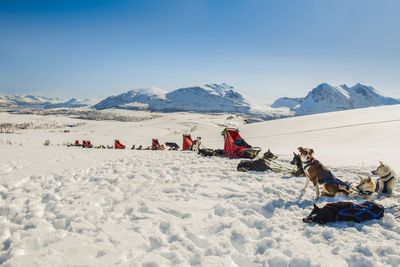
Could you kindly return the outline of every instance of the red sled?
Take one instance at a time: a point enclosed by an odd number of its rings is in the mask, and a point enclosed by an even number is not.
[[[89,140],[87,140],[86,143],[86,147],[88,148],[92,148],[93,146]]]
[[[153,138],[152,140],[152,144],[151,148],[152,150],[156,150],[160,149],[161,146],[160,145],[158,139]]]
[[[191,150],[193,145],[193,140],[191,139],[191,135],[189,134],[183,134],[183,143],[182,150]]]
[[[125,145],[121,144],[119,140],[115,140],[115,143],[114,148],[117,149],[125,149]]]
[[[256,157],[261,152],[261,148],[257,147],[253,147],[246,142],[240,135],[238,129],[230,128],[225,128],[222,134],[224,137],[224,153],[230,158],[247,158],[252,159]]]

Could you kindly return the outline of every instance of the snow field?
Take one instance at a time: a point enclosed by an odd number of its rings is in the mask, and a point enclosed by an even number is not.
[[[90,139],[94,145],[111,145],[116,138],[129,148],[132,144],[149,146],[153,137],[158,137],[160,142],[172,141],[182,145],[182,133],[191,133],[193,138],[201,136],[205,147],[222,148],[224,140],[220,134],[224,127],[239,127],[242,135],[250,144],[272,150],[286,167],[298,145],[314,148],[317,159],[324,163],[339,179],[358,182],[356,175],[369,175],[381,159],[399,172],[400,164],[398,160],[400,121],[400,106],[388,106],[299,117],[244,125],[242,118],[223,114],[171,113],[149,120],[134,122],[89,121],[57,116],[16,115],[0,113],[0,123],[30,123],[47,126],[40,129],[16,130],[15,134],[0,134],[0,264],[9,266],[166,266],[399,266],[400,225],[395,210],[388,210],[383,219],[357,224],[350,222],[335,223],[324,226],[302,223],[301,219],[310,214],[315,194],[311,186],[305,194],[300,194],[306,179],[273,173],[240,173],[235,170],[239,161],[222,158],[204,158],[190,152],[172,151],[144,151],[70,148],[56,145],[77,139]],[[399,204],[399,185],[394,198],[380,198],[376,201],[388,207]],[[320,206],[330,202],[348,200],[343,197],[329,198],[323,197],[315,203]],[[78,125],[65,134],[63,127],[47,128],[48,125]],[[144,112],[114,111],[125,115],[148,116]],[[51,146],[42,146],[46,138],[51,141]],[[358,202],[362,199],[348,199]]]
[[[359,224],[351,223],[335,223],[324,226],[302,223],[301,219],[311,211],[314,193],[310,188],[303,196],[299,190],[304,186],[305,178],[296,178],[270,172],[260,173],[240,173],[236,171],[237,160],[230,160],[223,158],[204,158],[190,152],[160,151],[124,151],[120,158],[102,161],[87,168],[59,170],[51,174],[28,176],[17,183],[3,182],[0,188],[1,202],[1,228],[0,241],[3,247],[0,256],[0,262],[12,266],[63,266],[70,265],[109,266],[113,265],[130,266],[353,266],[397,266],[400,262],[400,224],[390,212],[382,219]],[[367,172],[371,167],[355,166],[351,168],[336,167],[331,169],[339,178],[359,171]],[[344,200],[344,197],[329,198],[323,197],[316,204]],[[387,206],[397,202],[395,198],[378,200]],[[289,157],[284,157],[283,163],[287,164]]]

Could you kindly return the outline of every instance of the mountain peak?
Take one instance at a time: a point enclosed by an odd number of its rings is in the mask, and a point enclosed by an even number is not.
[[[373,106],[385,105],[400,104],[399,100],[385,96],[371,86],[368,86],[358,83],[351,87],[344,84],[339,86],[333,86],[326,83],[322,83],[310,91],[306,97],[302,100],[291,98],[280,98],[274,103],[272,107],[290,107],[295,113],[295,115],[302,115],[311,114],[334,111],[368,107]]]
[[[123,94],[106,98],[93,107],[97,109],[119,108],[126,109],[146,109],[151,111],[168,112],[180,111],[201,112],[230,112],[246,114],[264,117],[271,117],[269,111],[257,105],[252,101],[244,96],[232,86],[225,83],[218,84],[214,83],[212,84],[205,84],[201,86],[196,86],[180,88],[167,93],[163,90],[158,88],[142,89],[131,90],[129,94]]]
[[[160,96],[165,96],[166,93],[168,93],[164,90],[157,87],[145,87],[143,88],[135,89],[128,91],[137,94],[147,95]]]

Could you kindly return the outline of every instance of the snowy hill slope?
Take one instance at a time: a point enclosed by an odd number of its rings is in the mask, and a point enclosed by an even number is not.
[[[168,93],[160,89],[149,88],[134,90],[116,96],[112,96],[105,99],[93,106],[99,110],[112,108],[116,108],[138,110],[146,110],[162,112],[178,112],[182,111],[199,112],[231,112],[252,115],[264,118],[275,118],[290,114],[283,109],[274,109],[258,105],[252,100],[247,98],[240,93],[233,87],[223,83],[221,84],[207,84],[203,86],[197,86],[178,89]]]
[[[332,86],[326,83],[324,83],[311,90],[305,98],[280,98],[272,104],[272,107],[287,107],[291,109],[295,115],[303,115],[344,110],[376,106],[400,104],[400,100],[385,96],[380,92],[370,86],[366,86],[359,83],[352,87],[349,87],[345,85],[337,86]]]

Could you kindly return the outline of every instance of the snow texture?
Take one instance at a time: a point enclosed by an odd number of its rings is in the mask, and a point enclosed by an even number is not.
[[[356,175],[368,175],[381,159],[398,171],[400,167],[398,160],[400,121],[400,106],[396,105],[291,118],[244,125],[240,119],[219,115],[188,113],[169,113],[157,118],[135,122],[89,121],[81,125],[82,120],[56,116],[18,115],[0,113],[0,123],[27,123],[64,126],[71,131],[66,133],[57,127],[20,129],[14,134],[0,134],[0,252],[0,264],[7,266],[258,266],[398,266],[400,262],[400,224],[395,210],[388,210],[384,218],[357,224],[350,222],[339,222],[326,225],[305,224],[300,220],[311,212],[314,194],[311,188],[304,195],[300,191],[306,179],[271,172],[255,173],[243,173],[235,171],[239,160],[201,157],[192,152],[85,149],[55,145],[76,139],[90,139],[94,145],[111,143],[117,138],[129,148],[133,144],[150,145],[152,137],[158,137],[161,143],[171,141],[181,144],[183,132],[202,137],[204,146],[218,148],[223,146],[221,131],[224,126],[239,127],[243,136],[250,144],[270,149],[279,156],[280,163],[288,167],[293,152],[300,145],[314,148],[317,157],[339,178],[357,183]],[[399,185],[395,197],[375,199],[386,207],[398,204]],[[322,197],[315,204],[346,200],[345,196],[332,198]],[[43,146],[44,139],[49,139],[53,145]],[[362,199],[349,199],[358,203]],[[134,113],[138,111],[120,111]]]

